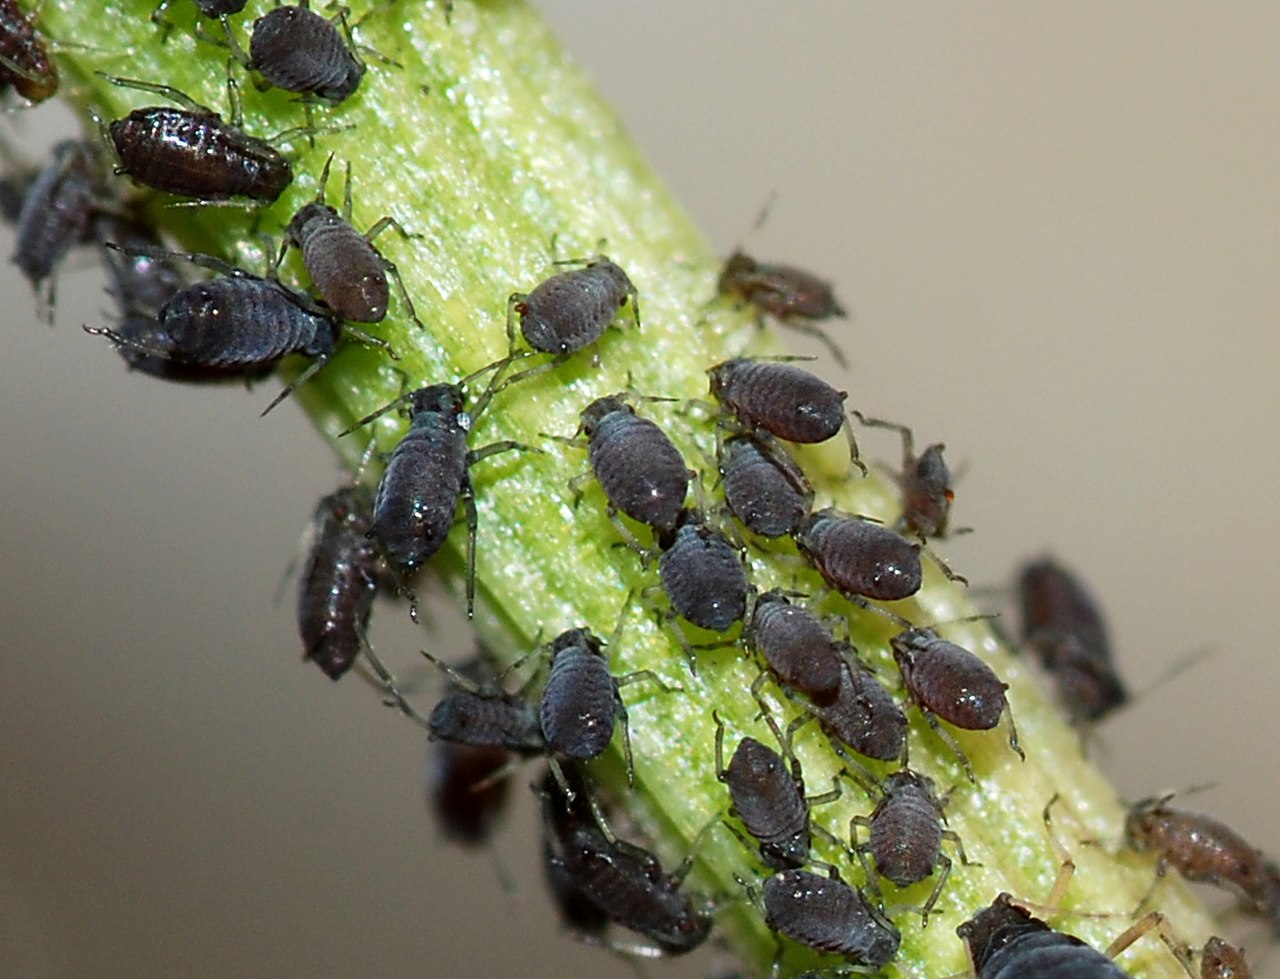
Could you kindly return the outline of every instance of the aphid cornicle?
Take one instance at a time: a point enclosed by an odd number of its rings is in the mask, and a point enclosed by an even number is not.
[[[32,103],[39,103],[51,97],[58,90],[59,78],[57,70],[44,43],[34,29],[35,16],[24,14],[16,0],[0,0],[0,88],[10,85]]]
[[[154,106],[135,109],[123,118],[109,123],[107,130],[119,163],[116,170],[153,189],[206,201],[223,201],[237,196],[268,203],[275,201],[292,180],[292,165],[266,141],[246,134],[240,127],[238,96],[234,80],[227,80],[232,102],[232,118],[230,122],[170,86],[104,75],[113,84],[158,94],[183,107]]]
[[[1125,823],[1126,844],[1137,851],[1153,851],[1157,857],[1157,874],[1163,875],[1167,867],[1173,867],[1187,880],[1208,883],[1225,888],[1244,898],[1251,909],[1267,919],[1274,934],[1280,935],[1280,868],[1232,829],[1211,817],[1169,808],[1166,804],[1172,795],[1141,800],[1131,808]]]
[[[552,779],[542,780],[544,838],[547,845],[548,873],[605,915],[612,922],[653,940],[664,953],[671,955],[685,954],[702,944],[711,932],[712,918],[705,910],[695,905],[695,898],[680,887],[693,862],[687,859],[674,873],[665,872],[654,855],[635,844],[611,837],[581,808],[587,792],[578,787],[573,797],[581,802],[577,808]]]
[[[612,511],[619,511],[660,533],[673,530],[681,513],[692,475],[679,451],[657,424],[637,414],[634,408],[620,394],[596,399],[581,411],[581,429],[587,439],[588,461]],[[625,539],[631,538],[623,526],[615,522]]]
[[[928,628],[911,628],[891,638],[891,648],[910,698],[920,709],[926,721],[954,752],[964,768],[970,781],[976,780],[971,765],[955,738],[938,724],[938,717],[964,730],[988,730],[994,728],[1005,713],[1009,714],[1009,745],[1024,759],[1005,692],[1008,688],[985,662],[970,651],[943,639]]]
[[[862,894],[837,876],[825,877],[803,870],[792,869],[779,872],[766,880],[763,890],[766,925],[784,936],[815,950],[843,956],[853,964],[877,967],[886,965],[896,956],[901,940],[900,932],[864,898]]]
[[[501,452],[527,447],[506,439],[475,450],[468,450],[467,442],[471,421],[465,410],[463,385],[459,384],[433,384],[409,395],[410,427],[394,449],[378,485],[372,531],[403,582],[443,547],[454,522],[460,500],[463,504],[467,528],[467,616],[473,615],[474,601],[477,516],[469,468],[478,461]],[[349,432],[395,406],[397,401],[351,427]]]
[[[513,318],[518,315],[520,331],[534,351],[563,355],[575,352],[596,341],[613,321],[622,307],[630,300],[636,327],[640,326],[637,289],[622,269],[604,255],[599,255],[578,267],[560,272],[546,279],[528,293],[513,293],[508,299],[507,334],[514,346]]]
[[[778,537],[793,533],[812,506],[814,491],[801,469],[784,450],[775,445],[769,445],[752,435],[736,435],[724,441],[719,453],[718,465],[726,503],[731,513],[750,530],[765,537]]]
[[[53,304],[53,287],[42,288],[54,273],[56,266],[72,247],[88,239],[92,217],[103,203],[105,192],[96,157],[91,146],[79,141],[63,141],[54,147],[52,161],[44,167],[26,189],[17,219],[15,250],[11,259],[28,279],[46,304]]]
[[[834,703],[839,692],[842,677],[840,649],[832,632],[817,615],[802,606],[791,603],[780,589],[774,589],[759,596],[754,603],[750,621],[744,637],[749,647],[759,653],[782,684],[806,696],[819,706],[828,706]]]
[[[855,816],[850,823],[851,843],[865,866],[865,855],[869,853],[878,873],[900,887],[906,887],[925,879],[940,867],[937,883],[921,909],[922,926],[927,926],[928,915],[936,903],[951,869],[951,859],[940,849],[944,838],[956,844],[963,862],[964,854],[958,835],[942,827],[945,818],[942,804],[936,797],[931,779],[907,768],[887,775],[881,786],[883,794],[870,816]],[[860,844],[856,836],[859,826],[869,831],[869,840]],[[868,883],[875,879],[868,869]]]
[[[371,241],[389,226],[408,236],[394,218],[383,217],[367,233],[361,234],[350,224],[352,208],[350,164],[348,162],[342,215],[323,201],[332,158],[330,154],[322,171],[316,198],[298,210],[288,224],[281,253],[290,244],[297,246],[317,292],[326,304],[346,320],[364,323],[380,322],[386,317],[390,293],[388,274],[396,285],[399,296],[411,319],[422,328],[394,264],[384,258]]]
[[[301,0],[299,5],[276,6],[254,22],[248,56],[240,58],[248,68],[276,87],[336,103],[343,101],[354,93],[366,71],[346,24],[346,9],[340,8],[335,18],[342,26],[342,31],[331,21],[310,10],[308,0]]]
[[[336,681],[351,668],[365,643],[365,632],[381,574],[381,560],[367,535],[371,518],[368,493],[360,487],[346,487],[319,500],[311,524],[311,544],[298,586],[297,621],[304,648],[304,658],[316,663],[327,676]]]
[[[1035,651],[1042,665],[1057,685],[1060,698],[1072,716],[1079,720],[1096,721],[1128,702],[1129,694],[1117,671],[1105,624],[1098,606],[1078,579],[1051,558],[1044,558],[1024,565],[1018,576],[1017,590],[1021,608],[1023,642]]]
[[[782,324],[815,337],[823,343],[840,366],[848,367],[844,352],[813,322],[833,318],[846,318],[846,312],[836,299],[831,284],[807,271],[783,264],[762,263],[737,249],[726,261],[718,280],[717,287],[720,295],[738,298],[750,304],[761,314],[771,315]]]
[[[700,628],[724,633],[744,618],[751,588],[740,553],[723,534],[711,527],[693,510],[683,510],[673,530],[659,535],[659,544],[662,550],[659,562],[659,578],[674,613]]]
[[[883,601],[893,601],[907,598],[919,591],[923,577],[918,547],[894,531],[875,523],[827,508],[803,518],[793,536],[799,549],[817,569],[827,583],[847,596],[856,596]]]

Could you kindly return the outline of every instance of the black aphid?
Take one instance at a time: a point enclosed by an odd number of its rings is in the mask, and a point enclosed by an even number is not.
[[[308,95],[334,103],[342,102],[355,92],[366,70],[346,23],[346,8],[340,8],[334,19],[341,27],[310,10],[308,0],[301,0],[299,5],[276,6],[254,22],[247,57],[234,44],[232,49],[247,68],[256,72],[270,84],[287,91]]]
[[[210,202],[245,197],[266,203],[274,201],[292,181],[291,164],[266,141],[246,134],[240,127],[239,91],[233,79],[227,79],[233,115],[229,121],[170,86],[104,75],[111,83],[160,95],[183,107],[154,106],[135,109],[123,118],[109,123],[107,130],[119,163],[116,170],[153,189]]]
[[[832,705],[837,698],[842,678],[840,647],[831,631],[817,615],[802,606],[792,604],[781,590],[774,589],[756,598],[745,636],[748,646],[760,654],[769,668],[785,686],[808,697],[818,706]],[[752,691],[758,690],[759,680]]]
[[[747,832],[759,842],[759,852],[763,861],[773,869],[799,868],[808,862],[811,841],[810,806],[832,800],[840,795],[837,790],[807,800],[805,796],[802,769],[785,738],[779,738],[786,759],[758,740],[748,737],[740,741],[726,768],[723,758],[724,726],[719,717],[713,714],[717,726],[715,746],[717,778],[728,787],[732,802],[729,814],[738,818]]]
[[[813,505],[814,491],[801,469],[783,449],[751,435],[736,435],[724,441],[720,449],[718,465],[726,502],[733,515],[753,532],[771,538],[794,533]]]
[[[91,219],[103,202],[104,186],[93,148],[82,141],[62,141],[54,147],[51,162],[41,169],[26,189],[17,218],[15,250],[11,258],[36,290],[43,304],[51,310],[54,297],[52,278],[57,265],[72,247],[88,239]]]
[[[605,256],[599,255],[578,267],[559,272],[545,280],[528,293],[513,293],[508,299],[507,332],[514,346],[514,318],[518,316],[520,330],[528,344],[536,351],[562,355],[575,352],[597,340],[616,317],[620,309],[630,300],[636,327],[640,325],[637,289],[621,268]]]
[[[845,646],[841,658],[841,682],[835,701],[828,706],[814,706],[811,711],[829,737],[843,745],[864,756],[883,761],[893,761],[902,759],[906,745],[907,721],[902,709],[872,671],[857,659],[852,647]]]
[[[797,546],[816,568],[827,583],[847,596],[858,596],[881,601],[901,600],[914,595],[921,586],[922,572],[918,545],[911,543],[896,532],[881,525],[827,508],[803,518],[794,536]]]
[[[974,781],[974,774],[967,757],[953,736],[938,724],[938,717],[964,730],[988,730],[995,727],[1004,713],[1009,713],[1009,744],[1021,757],[1025,756],[1018,744],[1016,730],[1005,693],[1007,687],[987,664],[973,653],[940,637],[930,629],[912,628],[891,638],[891,647],[909,696],[920,709],[924,718],[953,751],[962,764],[970,781]]]
[[[1075,719],[1095,721],[1128,702],[1129,694],[1117,671],[1104,620],[1097,605],[1079,579],[1049,557],[1024,565],[1018,577],[1017,588],[1021,609],[1023,643],[1033,649],[1057,686],[1060,699]]]
[[[718,279],[718,290],[721,296],[735,297],[750,304],[761,314],[770,315],[782,324],[815,337],[824,344],[838,364],[847,368],[847,361],[841,349],[814,322],[834,318],[846,318],[846,312],[836,299],[830,283],[802,269],[782,264],[762,263],[737,249],[727,260]]]
[[[366,643],[366,628],[381,576],[381,560],[367,535],[371,519],[369,495],[362,487],[346,487],[321,499],[315,509],[309,534],[311,541],[299,583],[297,606],[297,621],[306,659],[314,662],[334,681],[348,672]]]
[[[384,216],[363,235],[352,226],[351,170],[348,162],[342,214],[324,202],[324,194],[333,155],[326,159],[315,200],[299,209],[288,224],[285,235],[285,246],[292,244],[298,248],[317,292],[326,304],[346,320],[365,323],[381,322],[386,316],[390,294],[389,275],[408,314],[418,326],[422,327],[394,264],[384,258],[371,242],[387,227],[393,227],[403,235],[408,235],[394,218]]]
[[[945,445],[941,443],[930,444],[918,457],[914,451],[914,436],[910,427],[880,419],[869,418],[854,412],[864,425],[890,429],[898,432],[902,441],[902,459],[901,470],[893,474],[902,495],[903,511],[898,524],[901,529],[922,539],[947,536],[951,505],[954,498],[951,473],[943,456]]]
[[[861,893],[835,876],[825,877],[803,870],[794,869],[779,872],[768,879],[763,888],[766,925],[786,937],[818,951],[843,956],[852,964],[879,967],[886,965],[896,956],[901,940],[900,932],[865,899]]]
[[[500,748],[523,757],[531,757],[546,754],[547,747],[542,732],[537,705],[527,697],[524,689],[508,694],[486,676],[480,683],[423,650],[424,656],[439,667],[451,680],[453,685],[435,706],[426,724],[431,739],[478,747]]]
[[[749,431],[762,431],[791,442],[807,444],[824,442],[844,430],[849,443],[851,460],[858,461],[857,445],[844,412],[845,392],[837,390],[812,373],[788,363],[737,357],[708,369],[711,393],[734,420]]]
[[[443,546],[453,525],[460,500],[463,505],[467,528],[467,616],[473,615],[474,600],[477,516],[470,467],[493,454],[526,447],[512,440],[499,441],[473,451],[466,446],[472,419],[466,414],[463,384],[433,384],[409,395],[410,426],[393,451],[379,484],[374,509],[373,532],[403,583]],[[370,421],[407,399],[399,399],[352,426],[348,432]]]
[[[57,70],[44,43],[35,30],[35,15],[26,15],[15,0],[0,0],[0,88],[11,86],[32,103],[39,103],[51,97],[58,90],[59,78]]]
[[[679,451],[657,424],[637,414],[623,393],[596,399],[582,410],[580,430],[586,436],[589,464],[608,502],[611,518],[628,543],[638,547],[632,535],[616,518],[616,510],[659,532],[673,531],[682,510],[692,475]]]
[[[740,552],[722,533],[710,526],[693,510],[683,510],[674,530],[659,535],[659,544],[662,550],[659,562],[659,577],[674,614],[700,628],[715,632],[724,632],[743,620],[751,588]]]
[[[688,858],[672,873],[665,872],[654,855],[632,843],[617,839],[568,801],[553,781],[543,780],[544,833],[548,848],[547,862],[550,874],[613,922],[653,940],[666,955],[685,954],[702,944],[710,933],[712,921],[708,911],[695,905],[695,899],[680,887],[693,862]],[[579,789],[574,795],[580,800],[587,794]]]
[[[944,816],[942,803],[936,798],[932,781],[926,776],[906,769],[889,774],[880,785],[882,795],[870,817],[855,816],[850,823],[851,843],[865,866],[866,854],[870,854],[878,873],[900,887],[906,887],[925,879],[940,865],[937,883],[921,910],[922,926],[927,926],[928,915],[936,903],[951,869],[951,859],[940,849],[944,838],[955,843],[964,862],[963,848],[957,835],[943,828]],[[859,826],[869,831],[869,839],[860,845],[857,836]],[[869,884],[875,880],[868,868],[867,876]]]

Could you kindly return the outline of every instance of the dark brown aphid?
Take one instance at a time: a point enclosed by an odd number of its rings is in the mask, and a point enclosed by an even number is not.
[[[772,869],[798,868],[808,863],[811,840],[809,805],[838,797],[838,792],[828,793],[814,799],[806,799],[801,766],[784,738],[782,744],[786,758],[754,738],[747,737],[740,741],[727,767],[723,759],[724,726],[719,717],[713,714],[717,726],[715,746],[717,778],[729,788],[732,804],[729,814],[738,818],[748,833],[758,841],[761,859]]]
[[[1109,957],[1074,936],[1059,932],[1014,903],[1009,893],[1001,893],[991,905],[957,927],[957,935],[966,942],[977,979],[1023,979],[1032,975],[1039,979],[1129,979],[1128,975]]]
[[[835,876],[823,877],[804,870],[794,869],[778,872],[764,883],[765,922],[768,927],[793,940],[818,951],[843,956],[852,964],[880,967],[889,963],[897,953],[901,939],[899,931],[865,899],[861,893]]]
[[[654,855],[635,844],[615,838],[578,808],[571,808],[572,802],[552,780],[543,780],[544,833],[548,848],[547,864],[553,880],[569,888],[613,922],[655,941],[663,953],[674,955],[684,954],[703,944],[710,932],[712,921],[706,910],[696,906],[693,898],[680,888],[693,863],[688,858],[672,873],[665,873]],[[574,793],[576,799],[585,799],[586,793],[580,789]]]
[[[365,632],[381,574],[381,561],[374,546],[367,536],[371,519],[369,494],[360,487],[347,487],[321,499],[315,510],[309,534],[311,541],[299,584],[296,618],[304,649],[304,658],[315,662],[330,679],[337,680],[350,669],[366,642]]]
[[[906,747],[907,721],[902,709],[872,671],[856,659],[852,647],[841,658],[841,682],[835,701],[830,705],[813,707],[812,712],[828,736],[843,745],[864,756],[883,761],[894,761],[902,758]]]
[[[846,312],[837,301],[830,283],[806,271],[788,265],[761,263],[739,250],[733,253],[725,263],[718,280],[718,290],[721,296],[737,297],[753,306],[762,314],[771,315],[782,324],[813,336],[822,341],[839,365],[848,367],[844,353],[813,321],[846,317]]]
[[[300,5],[275,7],[254,22],[246,66],[259,74],[270,84],[287,91],[309,95],[334,103],[342,102],[355,92],[366,70],[346,25],[345,8],[339,10],[335,18],[343,29],[310,10],[308,0],[301,0]]]
[[[58,72],[44,44],[35,31],[34,18],[23,13],[16,0],[0,0],[0,87],[12,85],[24,98],[35,104],[50,98],[57,91],[59,82]]]
[[[11,258],[40,295],[42,304],[51,307],[55,295],[51,277],[57,265],[72,247],[88,238],[91,219],[102,203],[104,188],[92,147],[82,142],[65,141],[55,145],[52,161],[43,168],[27,188],[17,220],[15,251]],[[47,290],[42,288],[47,279],[50,283]]]
[[[718,463],[726,502],[733,515],[753,532],[770,538],[793,534],[812,506],[814,492],[803,472],[785,451],[752,435],[738,435],[723,441]]]
[[[920,709],[926,721],[951,748],[962,764],[970,781],[974,781],[974,774],[967,758],[952,735],[939,725],[938,717],[964,730],[988,730],[995,727],[1004,713],[1009,712],[1009,745],[1023,758],[1005,692],[1007,687],[987,664],[971,652],[955,644],[942,639],[930,629],[912,628],[891,638],[891,647],[910,698]]]
[[[658,535],[662,551],[659,561],[659,574],[662,586],[671,604],[672,612],[700,628],[715,632],[725,632],[745,617],[747,600],[751,588],[739,551],[718,531],[708,525],[692,510],[683,510],[674,530]]]
[[[1215,935],[1207,940],[1202,953],[1201,968],[1201,979],[1252,979],[1252,971],[1242,951]]]
[[[120,165],[116,170],[153,189],[209,202],[245,197],[266,203],[274,201],[292,181],[291,164],[266,141],[246,134],[240,127],[238,96],[234,80],[227,81],[232,101],[232,120],[226,123],[221,116],[169,86],[103,75],[111,83],[158,94],[175,102],[184,108],[155,106],[139,108],[106,127]]]
[[[454,522],[460,500],[463,505],[467,528],[467,616],[473,615],[474,597],[477,518],[470,468],[477,462],[495,454],[525,447],[513,441],[500,441],[473,451],[466,446],[472,420],[466,413],[462,383],[432,385],[409,395],[410,426],[392,453],[377,489],[372,532],[403,582],[443,547]],[[396,406],[402,398],[352,426],[351,431]]]
[[[433,743],[432,757],[428,770],[428,802],[445,836],[451,840],[470,846],[480,846],[489,839],[507,803],[510,780],[500,776],[510,763],[510,752],[504,747],[488,745],[473,745],[440,740]],[[485,658],[477,656],[458,671],[481,685],[494,682],[497,678]]]
[[[1212,884],[1234,892],[1244,898],[1252,910],[1267,918],[1275,934],[1280,935],[1280,868],[1233,830],[1211,817],[1172,809],[1165,805],[1172,796],[1141,800],[1132,807],[1126,819],[1125,830],[1126,843],[1137,851],[1154,851],[1157,856],[1157,874],[1162,876],[1168,867],[1173,867],[1187,880]]]
[[[780,590],[775,589],[760,595],[754,604],[751,619],[745,635],[748,645],[761,655],[780,683],[808,697],[818,706],[831,706],[838,696],[842,676],[840,648],[833,634],[818,616],[802,606],[792,604]]]
[[[613,321],[622,307],[630,300],[636,327],[640,326],[637,289],[622,269],[605,256],[599,255],[575,268],[560,272],[545,280],[528,293],[513,293],[508,300],[507,333],[514,347],[513,317],[518,315],[520,330],[528,344],[536,351],[561,355],[573,353],[596,341]]]
[[[739,424],[751,431],[763,431],[788,441],[807,444],[825,442],[844,429],[849,441],[851,459],[858,460],[857,445],[844,413],[845,392],[837,390],[810,372],[786,363],[745,358],[735,358],[708,369],[711,393]]]
[[[218,371],[239,376],[253,375],[271,367],[291,353],[314,358],[311,364],[265,408],[264,415],[331,359],[342,331],[335,317],[277,280],[260,278],[206,255],[162,252],[155,254],[184,260],[223,272],[223,276],[188,286],[172,296],[159,313],[163,341],[148,347],[113,330],[86,328],[92,334],[106,336],[118,344],[127,345],[148,356],[165,357],[187,367]],[[384,342],[352,330],[348,331],[366,342],[386,347]]]
[[[638,415],[625,399],[625,394],[598,398],[581,411],[581,431],[587,436],[589,464],[607,500],[612,516],[619,511],[659,532],[672,532],[681,513],[692,474],[676,447],[657,424]],[[615,518],[615,525],[631,544],[636,542]]]
[[[388,227],[394,227],[403,235],[408,235],[394,218],[384,216],[365,234],[358,233],[352,225],[351,171],[348,163],[342,215],[324,202],[324,194],[333,155],[326,160],[315,200],[299,209],[287,226],[284,245],[293,244],[301,250],[303,262],[319,295],[327,305],[346,320],[364,323],[376,323],[385,319],[389,300],[389,274],[410,317],[422,328],[394,264],[385,259],[372,243],[373,239]],[[274,12],[297,8],[277,8]]]
[[[815,567],[827,583],[847,596],[856,596],[883,601],[901,600],[915,594],[921,586],[922,572],[918,546],[886,527],[827,508],[812,514],[802,520],[794,536],[797,546]]]
[[[901,471],[893,474],[902,495],[903,512],[899,521],[900,528],[923,539],[947,536],[951,505],[954,498],[951,473],[943,457],[945,445],[941,443],[930,444],[918,457],[914,451],[914,436],[911,428],[892,422],[863,416],[860,412],[853,412],[864,425],[889,429],[899,432],[902,442],[902,460]]]
[[[953,864],[940,847],[944,838],[955,843],[964,862],[964,853],[958,835],[943,828],[944,816],[942,803],[937,799],[931,778],[907,769],[887,775],[881,786],[883,794],[870,817],[855,816],[850,823],[851,843],[865,865],[865,856],[869,853],[879,874],[900,887],[907,887],[928,877],[940,866],[937,883],[921,910],[922,926],[927,926],[928,916],[940,895]],[[858,844],[857,830],[860,826],[869,831],[869,841]],[[868,868],[867,879],[871,883],[875,880]]]
[[[1036,652],[1043,666],[1057,684],[1060,698],[1076,720],[1096,721],[1128,702],[1129,694],[1117,672],[1104,621],[1098,607],[1079,579],[1049,557],[1024,565],[1018,577],[1018,594],[1021,606],[1023,642]]]

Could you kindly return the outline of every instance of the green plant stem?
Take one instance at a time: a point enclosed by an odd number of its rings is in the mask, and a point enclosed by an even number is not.
[[[320,135],[292,139],[295,182],[270,209],[152,207],[154,218],[190,247],[261,269],[274,248],[254,236],[257,229],[277,236],[293,211],[312,197],[326,155],[352,165],[357,228],[391,214],[415,237],[384,233],[377,244],[397,265],[427,331],[418,331],[395,299],[388,320],[373,328],[400,357],[351,343],[295,396],[348,465],[355,465],[371,435],[388,451],[406,425],[396,412],[348,439],[335,434],[408,389],[460,377],[506,353],[506,298],[551,274],[554,260],[605,251],[627,271],[641,292],[642,330],[619,323],[596,346],[534,381],[503,393],[475,426],[473,447],[508,438],[541,448],[541,453],[508,453],[478,464],[474,475],[480,519],[477,628],[489,647],[513,658],[544,638],[581,624],[607,636],[625,611],[625,632],[611,654],[615,673],[651,669],[681,691],[640,684],[626,688],[638,784],[628,791],[617,752],[591,768],[615,803],[619,828],[650,839],[668,866],[682,858],[701,828],[727,807],[727,792],[714,776],[712,709],[726,720],[730,745],[745,734],[771,740],[747,692],[759,667],[738,648],[701,653],[695,679],[669,629],[654,621],[656,573],[617,545],[598,487],[590,483],[577,506],[568,482],[586,468],[582,448],[545,437],[575,433],[580,408],[594,397],[627,389],[679,399],[706,398],[706,367],[737,354],[779,350],[747,313],[713,300],[718,260],[628,141],[619,123],[524,3],[460,3],[449,23],[438,4],[377,4],[361,22],[358,38],[398,65],[373,61],[357,95],[337,108],[316,107]],[[978,775],[972,786],[937,737],[914,717],[910,764],[952,791],[947,813],[973,864],[955,867],[927,931],[910,911],[895,915],[905,937],[896,971],[915,976],[951,975],[966,965],[954,927],[1002,891],[1043,900],[1061,863],[1040,816],[1055,792],[1054,829],[1079,866],[1066,905],[1082,911],[1128,913],[1149,888],[1152,864],[1119,849],[1122,810],[1110,788],[1082,756],[1076,737],[981,621],[946,626],[945,635],[982,655],[1006,681],[1027,760],[1022,763],[1007,745],[1005,724],[993,732],[957,734]],[[166,45],[148,19],[152,1],[49,0],[42,15],[46,31],[63,45],[64,91],[80,111],[111,119],[157,98],[110,85],[95,70],[166,83],[219,110],[225,109],[225,51],[193,37],[190,5],[173,4],[175,27]],[[690,883],[724,901],[717,920],[745,960],[763,970],[776,945],[735,879],[763,873],[731,833],[709,835]],[[823,502],[892,521],[897,495],[881,478],[852,475],[839,445],[801,451]],[[673,435],[714,499],[714,419],[702,408],[654,404],[644,409]],[[892,686],[898,681],[887,647],[889,622],[827,594],[818,607],[845,622],[863,658]],[[930,565],[924,590],[895,610],[918,623],[949,622],[975,613],[965,591]],[[303,124],[303,109],[282,92],[257,92],[239,67],[248,132],[264,136]],[[818,591],[821,583],[785,546],[750,553],[755,584]],[[842,764],[811,725],[796,741],[810,792],[825,791]],[[1212,927],[1177,884],[1164,883],[1158,901],[1187,942],[1202,942]],[[815,810],[815,819],[846,841],[851,816],[869,811],[867,797],[847,783],[840,800]],[[1180,974],[1173,958],[1156,943],[1143,942],[1127,955],[1124,967],[1148,976]],[[1103,947],[1127,924],[1122,918],[1067,918],[1062,926]],[[435,564],[459,591],[463,533],[459,530]],[[859,883],[864,873],[847,855],[821,841],[815,850]],[[932,878],[899,894],[885,884],[889,904],[920,904],[933,886]],[[769,686],[780,722],[796,714],[796,706]],[[789,947],[785,965],[796,970],[820,960]],[[280,273],[303,286],[306,278],[292,256]],[[242,40],[260,3],[232,23]]]

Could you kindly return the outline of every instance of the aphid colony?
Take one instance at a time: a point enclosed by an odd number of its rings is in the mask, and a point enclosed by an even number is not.
[[[709,397],[670,413],[686,430],[678,437],[651,416],[656,398],[621,389],[576,404],[579,428],[547,439],[584,452],[585,471],[570,483],[576,502],[597,498],[625,550],[617,556],[654,580],[642,595],[629,594],[607,639],[584,623],[562,630],[499,674],[484,657],[457,669],[424,652],[450,678],[446,693],[427,713],[410,703],[369,645],[368,626],[376,595],[406,595],[417,618],[413,580],[450,539],[461,504],[465,523],[467,611],[474,610],[479,520],[472,469],[500,453],[546,453],[549,447],[506,440],[472,446],[474,424],[514,385],[527,383],[592,349],[605,356],[609,328],[642,327],[639,286],[617,262],[602,254],[563,267],[503,297],[509,355],[460,379],[440,378],[354,423],[344,436],[401,407],[408,423],[373,487],[361,477],[318,501],[298,585],[297,618],[304,656],[335,681],[356,668],[437,743],[430,791],[446,835],[470,844],[485,842],[499,819],[517,759],[544,759],[548,773],[538,781],[547,883],[566,926],[585,940],[641,955],[685,953],[707,941],[721,907],[751,901],[779,938],[776,970],[791,943],[870,971],[892,963],[903,938],[893,918],[910,908],[925,927],[965,849],[946,823],[946,801],[980,776],[953,731],[972,739],[1006,721],[1008,749],[1021,755],[1005,685],[981,657],[900,613],[920,588],[928,559],[952,578],[927,541],[947,536],[953,490],[941,443],[916,456],[910,429],[854,413],[865,426],[895,429],[902,438],[901,515],[892,526],[824,506],[790,445],[821,444],[844,433],[852,466],[864,472],[841,391],[791,360],[739,356],[707,367]],[[61,142],[47,166],[11,172],[0,183],[0,207],[18,230],[14,261],[51,311],[55,269],[73,247],[91,244],[104,261],[119,314],[113,326],[85,328],[110,339],[131,369],[177,381],[257,377],[293,353],[312,362],[267,410],[326,365],[347,335],[397,358],[391,345],[353,325],[383,323],[395,292],[402,317],[423,326],[395,268],[372,243],[387,227],[414,238],[388,216],[363,233],[353,227],[350,165],[340,212],[325,201],[330,155],[315,197],[286,222],[271,269],[258,275],[210,256],[170,251],[140,205],[107,177],[106,155],[137,185],[207,204],[275,201],[294,179],[293,165],[273,144],[325,133],[309,124],[268,141],[245,132],[238,83],[227,70],[228,119],[167,85],[107,75],[108,82],[165,98],[103,125],[103,142]],[[726,797],[698,838],[724,829],[743,846],[741,893],[708,895],[685,886],[698,845],[670,872],[643,846],[615,836],[588,772],[620,731],[628,782],[636,781],[624,687],[642,682],[673,698],[696,677],[700,657],[727,647],[753,659],[758,671],[750,687],[767,740],[734,731],[717,715],[709,751]],[[1019,580],[1025,645],[1036,652],[1077,721],[1095,721],[1127,702],[1098,611],[1076,579],[1047,559],[1026,567]],[[355,93],[366,71],[342,9],[331,21],[301,5],[275,7],[254,22],[246,53],[227,20],[246,4],[196,0],[201,15],[219,18],[226,42],[197,29],[263,83],[337,105]],[[1232,831],[1211,819],[1169,809],[1164,798],[1136,804],[1125,827],[1128,847],[1155,852],[1159,870],[1227,886],[1280,931],[1280,870]],[[1004,893],[958,928],[979,979],[1035,973],[1074,979],[1124,975],[1108,956],[1047,925]],[[763,264],[736,250],[720,272],[719,295],[820,337],[842,365],[844,355],[814,323],[846,314],[826,281],[791,266]],[[34,103],[53,94],[58,75],[28,16],[0,3],[0,80]],[[690,677],[612,672],[628,614],[637,606],[650,609],[686,654]],[[908,766],[912,708],[955,756],[957,784],[941,796],[932,779]],[[808,565],[794,579],[821,596],[779,587],[759,590],[748,554],[752,549],[792,551]],[[846,766],[812,795],[793,745],[800,737],[825,737]],[[1248,976],[1241,953],[1215,937],[1200,954],[1204,979]],[[895,629],[877,658],[849,642],[848,618],[879,615]],[[839,833],[813,821],[812,811],[848,792],[868,800]],[[302,291],[276,273],[290,248],[297,250],[312,286]],[[714,466],[698,471],[678,446],[714,438]],[[613,926],[640,934],[647,945],[623,944]],[[536,666],[514,689],[508,678],[528,660]],[[903,904],[899,892],[921,885],[922,902]],[[826,857],[861,870],[859,886]],[[166,0],[152,17],[167,37]],[[513,363],[542,355],[540,363],[510,373]],[[186,265],[216,273],[192,282]],[[783,702],[796,716],[780,724]]]

